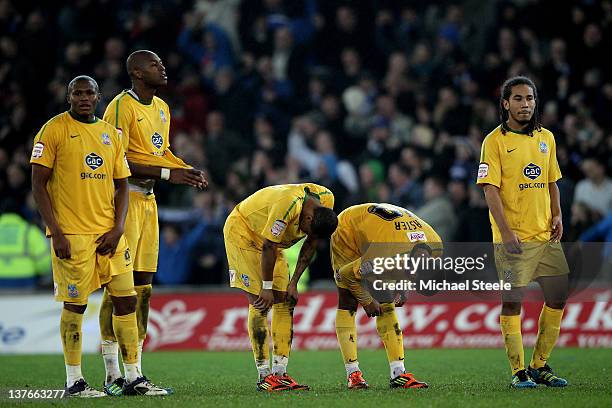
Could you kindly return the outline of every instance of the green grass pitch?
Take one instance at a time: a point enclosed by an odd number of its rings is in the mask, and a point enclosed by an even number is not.
[[[152,399],[159,405],[181,407],[201,406],[280,407],[428,407],[458,406],[465,407],[595,407],[612,406],[612,388],[609,383],[612,372],[612,349],[556,349],[550,362],[558,373],[569,380],[570,384],[566,389],[552,389],[541,386],[533,390],[512,390],[508,388],[510,378],[504,351],[493,349],[433,349],[429,350],[406,350],[406,367],[420,379],[431,384],[429,389],[389,390],[388,385],[388,366],[384,351],[361,350],[359,354],[360,365],[371,389],[350,391],[346,389],[344,369],[339,351],[294,351],[288,370],[298,381],[311,385],[313,391],[275,393],[271,394],[255,391],[256,374],[251,354],[246,352],[145,352],[143,363],[146,374],[157,383],[174,387],[176,393],[168,397],[117,397],[111,402],[117,406],[138,407]],[[62,355],[18,356],[0,355],[0,406],[49,405],[64,407],[108,406],[110,397],[94,400],[77,399],[25,402],[12,402],[6,398],[7,389],[53,389],[62,388],[65,375]],[[102,359],[97,355],[86,355],[83,359],[83,371],[89,383],[99,388],[104,374]],[[531,350],[526,350],[526,360],[531,354]]]

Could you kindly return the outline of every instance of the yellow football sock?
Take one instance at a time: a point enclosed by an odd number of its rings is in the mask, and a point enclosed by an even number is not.
[[[272,317],[271,328],[273,347],[273,355],[281,357],[288,358],[290,354],[291,347],[293,336],[293,309],[288,302],[274,304],[272,307]]]
[[[345,364],[352,364],[356,363],[358,359],[357,354],[357,335],[355,311],[339,309],[336,312],[336,331],[337,337],[343,358]]]
[[[544,366],[549,358],[553,348],[558,338],[560,330],[560,326],[563,314],[563,309],[553,309],[545,305],[544,304],[539,319],[539,326],[538,335],[530,364],[531,367],[536,369]]]
[[[65,365],[80,366],[81,364],[82,342],[82,330],[81,332],[83,318],[83,314],[76,313],[63,308],[62,310],[60,324],[60,331],[64,353]]]
[[[249,305],[248,326],[248,331],[252,346],[255,362],[260,374],[264,373],[266,367],[269,372],[269,337],[267,319],[267,313],[263,314],[251,305]]]
[[[151,293],[152,295],[152,284],[147,284],[149,285],[134,286],[137,296],[136,315],[138,331],[138,340],[144,341],[146,337]]]
[[[138,335],[138,329],[136,319],[136,312],[120,316],[112,315],[112,321],[113,329],[118,341],[124,364],[133,364],[137,363]]]
[[[111,297],[105,288],[103,292],[102,302],[100,307],[99,318],[99,322],[101,337],[104,342],[104,340],[116,342],[116,337],[113,330],[112,320],[113,310],[113,305]]]
[[[376,318],[376,322],[377,330],[384,344],[389,362],[404,361],[403,335],[395,312],[395,305],[392,303],[383,303],[381,306],[382,314]]]
[[[510,315],[512,316],[500,315],[500,322],[501,330],[503,337],[507,355],[513,375],[517,372],[524,369],[524,351],[522,342],[521,325],[521,320],[520,315]]]

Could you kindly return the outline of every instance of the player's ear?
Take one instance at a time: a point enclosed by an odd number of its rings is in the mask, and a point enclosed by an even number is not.
[[[509,101],[505,99],[503,99],[503,106],[505,110],[509,110]]]

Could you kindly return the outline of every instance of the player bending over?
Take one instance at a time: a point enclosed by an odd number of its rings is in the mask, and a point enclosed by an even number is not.
[[[376,321],[377,330],[384,344],[390,368],[390,388],[428,388],[427,383],[416,380],[412,373],[407,373],[404,366],[404,353],[402,332],[395,311],[395,305],[403,305],[403,300],[388,294],[381,294],[384,300],[380,302],[373,298],[363,281],[366,274],[371,274],[371,261],[377,257],[393,257],[398,254],[407,253],[411,255],[438,256],[442,247],[440,237],[429,225],[406,209],[389,204],[379,204],[367,203],[350,207],[341,212],[338,217],[338,226],[331,239],[331,258],[335,281],[338,288],[338,308],[336,318],[336,331],[346,370],[349,389],[369,388],[359,367],[357,351],[356,310],[360,303],[369,317],[377,316]]]
[[[293,328],[293,309],[298,297],[297,286],[300,277],[309,264],[317,246],[317,240],[329,238],[337,226],[337,217],[333,210],[334,196],[327,188],[311,183],[270,186],[257,191],[236,206],[226,221],[223,233],[229,268],[230,286],[241,289],[246,294],[249,304],[248,329],[259,379],[257,388],[264,391],[309,390],[309,386],[299,384],[286,372],[291,347]],[[306,240],[302,246],[294,274],[289,282],[288,264],[282,253],[282,249],[291,247],[306,236]],[[272,370],[270,364],[267,316],[272,307],[272,337],[273,349]]]

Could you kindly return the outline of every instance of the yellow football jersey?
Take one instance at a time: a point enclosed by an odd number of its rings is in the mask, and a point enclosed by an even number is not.
[[[143,104],[132,90],[126,90],[117,95],[108,105],[102,118],[120,130],[123,146],[126,151],[128,160],[138,164],[170,168],[187,168],[191,167],[175,156],[170,150],[169,136],[170,122],[170,111],[168,105],[160,98],[154,96],[150,104]]]
[[[305,200],[319,198],[321,205],[333,210],[334,202],[334,197],[330,190],[325,187],[311,183],[302,184],[289,184],[266,187],[256,192],[237,205],[235,210],[245,221],[248,228],[247,235],[243,244],[261,250],[265,238],[276,243],[282,248],[290,247],[307,235],[299,227],[299,219]]]
[[[117,130],[110,124],[97,118],[91,123],[84,123],[73,118],[69,112],[64,112],[49,120],[41,129],[35,137],[30,163],[42,165],[53,170],[47,186],[55,216],[64,234],[95,234],[106,233],[114,226],[115,214],[114,200],[115,190],[113,179],[127,178],[130,174],[125,155]]]
[[[423,244],[430,248],[434,256],[441,256],[442,240],[431,226],[411,212],[401,207],[384,203],[366,203],[349,207],[340,213],[338,217],[338,226],[331,239],[331,245],[332,261],[334,270],[359,259],[363,262],[372,260],[377,257],[393,257],[398,254],[409,253],[417,244]],[[362,262],[355,262],[353,266],[353,273],[359,278],[359,268]]]
[[[552,212],[548,184],[556,181],[562,177],[556,157],[556,146],[553,134],[547,129],[534,130],[533,136],[508,129],[504,136],[500,125],[483,140],[477,179],[477,184],[489,184],[498,186],[505,215],[510,227],[518,236],[521,241],[550,241]],[[490,215],[494,242],[502,242],[500,231],[491,214]]]

